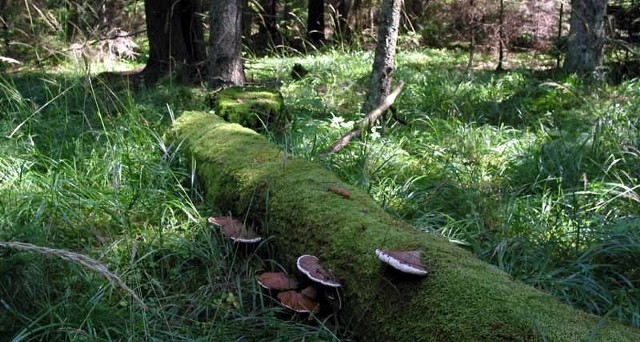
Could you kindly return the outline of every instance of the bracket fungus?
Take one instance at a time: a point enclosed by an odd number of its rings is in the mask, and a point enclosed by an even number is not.
[[[274,290],[278,291],[295,289],[298,285],[297,282],[289,278],[285,273],[281,272],[266,272],[257,276],[257,280],[259,285],[264,288],[268,290]]]
[[[247,230],[244,224],[237,220],[230,217],[209,217],[208,220],[209,223],[222,227],[222,230],[226,236],[228,236],[231,240],[235,242],[246,243],[256,243],[262,240],[262,237],[259,236],[254,232]]]
[[[302,292],[301,293],[311,299],[316,299],[318,296],[318,291],[315,287],[311,286],[309,286],[300,291]]]
[[[379,259],[385,263],[404,273],[422,276],[426,275],[428,271],[421,261],[421,251],[391,251],[376,249],[375,252]]]
[[[333,274],[321,266],[317,257],[310,255],[301,255],[297,260],[296,264],[298,269],[308,277],[312,280],[326,286],[331,287],[340,287],[341,285]]]
[[[280,292],[277,297],[280,301],[282,305],[296,312],[301,313],[308,313],[316,311],[318,308],[319,304],[312,299],[303,293],[293,290],[289,291]]]

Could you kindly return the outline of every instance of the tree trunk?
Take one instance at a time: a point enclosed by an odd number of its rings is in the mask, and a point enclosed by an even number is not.
[[[334,23],[336,30],[336,32],[340,39],[344,40],[349,41],[351,37],[350,29],[348,24],[348,20],[350,9],[351,11],[352,0],[339,0],[337,5],[336,12],[336,16],[334,19]]]
[[[556,44],[561,41],[562,35],[563,20],[564,10],[564,5],[562,2],[560,3],[558,19],[557,34],[556,38],[557,40]],[[556,68],[559,69],[560,67],[562,54],[558,53],[556,57]],[[557,50],[557,47],[553,48]]]
[[[260,17],[262,18],[258,37],[263,39],[266,38],[266,42],[262,42],[263,44],[271,44],[271,46],[276,46],[281,44],[282,40],[278,29],[277,22],[277,0],[263,0],[261,6]],[[267,45],[263,47],[267,48]]]
[[[307,32],[308,38],[314,43],[318,43],[324,40],[324,31],[325,27],[324,16],[324,0],[309,0],[308,7],[308,11]]]
[[[357,341],[638,341],[640,331],[571,308],[542,292],[511,279],[509,275],[482,261],[440,236],[419,231],[386,213],[364,192],[341,182],[333,173],[314,163],[286,155],[268,144],[265,138],[250,130],[224,121],[215,115],[201,112],[182,113],[174,127],[175,138],[197,162],[197,173],[208,193],[208,198],[222,212],[247,219],[267,239],[261,251],[274,251],[270,255],[294,273],[296,257],[305,254],[314,254],[338,277],[342,285],[342,310],[338,311],[336,319],[344,330],[353,331]],[[395,250],[419,250],[423,252],[422,260],[431,271],[426,277],[416,278],[399,275],[384,267],[373,252],[377,248]],[[347,198],[329,190],[331,186],[346,189],[351,193]]]
[[[211,21],[211,32],[210,36],[211,42],[209,58],[209,79],[212,86],[244,85],[245,81],[245,77],[243,64],[241,56],[242,48],[242,28],[241,17],[243,0],[232,0],[224,1],[214,0],[212,2],[210,15]]]
[[[585,73],[592,72],[602,65],[603,55],[603,49],[605,38],[605,32],[604,21],[606,13],[607,4],[607,0],[572,0],[571,5],[570,28],[567,53],[564,65],[564,69],[569,72],[574,72]]]
[[[147,32],[149,43],[149,56],[145,67],[141,74],[146,84],[153,84],[164,75],[177,71],[178,75],[186,81],[191,82],[202,78],[203,64],[205,57],[205,50],[202,19],[196,13],[202,9],[201,0],[145,0],[145,9]]]
[[[499,17],[498,40],[498,50],[499,48],[498,64],[496,68],[496,72],[501,72],[505,69],[503,68],[504,56],[504,39],[505,41],[504,32],[504,0],[500,0],[499,5]]]
[[[362,30],[362,24],[360,19],[362,10],[362,0],[353,0],[351,11],[350,27],[355,31],[353,32],[361,32]]]
[[[389,94],[394,68],[394,62],[399,25],[401,13],[402,0],[383,0],[380,12],[380,20],[374,60],[371,76],[371,81],[367,97],[361,110],[362,113],[368,113],[373,109],[380,105],[381,101]]]
[[[9,27],[7,22],[8,18],[5,18],[4,15],[0,15],[0,28],[2,32],[2,39],[3,43],[2,50],[0,54],[4,56],[8,56],[9,52]],[[0,13],[6,13],[5,9],[8,0],[0,0]]]

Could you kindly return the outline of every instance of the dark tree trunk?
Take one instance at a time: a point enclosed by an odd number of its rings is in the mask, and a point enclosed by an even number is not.
[[[353,0],[353,3],[351,9],[351,18],[350,23],[351,23],[350,27],[356,32],[361,32],[362,25],[361,23],[360,16],[362,8],[362,0]]]
[[[349,13],[351,9],[352,4],[352,0],[339,0],[336,10],[336,14],[337,16],[334,23],[336,28],[336,32],[340,38],[345,39],[350,39],[350,31],[348,23],[348,19]]]
[[[469,8],[467,21],[468,23],[468,27],[469,43],[470,41],[468,60],[466,69],[470,71],[473,66],[476,46],[475,39],[476,32],[477,28],[476,11],[475,4],[474,0],[470,0],[468,4]]]
[[[8,19],[4,17],[4,16],[0,14],[0,28],[2,31],[2,35],[3,47],[2,52],[1,50],[2,55],[7,55],[9,51],[9,27],[7,21]],[[7,0],[0,0],[0,13],[5,13],[5,8],[7,4]]]
[[[262,10],[261,12],[262,22],[260,26],[260,33],[259,37],[267,37],[269,44],[277,45],[281,43],[280,33],[279,33],[277,25],[277,0],[266,0],[262,2]]]
[[[210,37],[211,41],[209,59],[209,80],[211,85],[215,87],[233,85],[244,85],[245,79],[243,64],[241,56],[242,48],[242,25],[241,20],[243,0],[229,0],[227,1],[217,0],[212,1],[210,14],[211,24],[211,32]]]
[[[257,13],[249,8],[248,3],[249,5],[249,0],[243,0],[243,9],[247,9],[242,12],[241,18],[242,24],[242,32],[243,38],[247,40],[250,43],[254,43],[249,40],[252,36],[252,31],[254,19],[257,17]]]
[[[77,9],[77,4],[73,1],[65,1],[65,5],[67,14],[65,26],[65,37],[68,42],[72,42],[76,36],[79,30],[79,17]]]
[[[564,11],[564,4],[560,2],[559,15],[557,31],[557,38],[558,42],[559,42],[562,36],[563,17]],[[560,68],[561,60],[561,53],[558,53],[556,57],[556,68]]]
[[[377,42],[374,61],[371,76],[371,81],[366,101],[364,103],[361,112],[366,113],[379,106],[382,100],[389,94],[394,68],[394,64],[396,45],[398,35],[399,23],[401,14],[402,0],[383,0],[380,12],[380,19]]]
[[[498,64],[496,68],[496,72],[500,72],[504,70],[503,66],[504,58],[504,38],[505,40],[504,33],[504,0],[500,0],[499,7],[499,19],[498,38],[499,42],[498,47],[499,51]]]
[[[603,55],[603,49],[605,38],[605,32],[604,21],[606,13],[607,4],[607,0],[571,0],[571,7],[570,28],[567,53],[564,65],[564,69],[569,72],[575,72],[584,73],[591,72],[602,65]]]
[[[202,0],[145,0],[145,10],[147,29],[147,33],[149,40],[149,57],[145,68],[141,73],[145,83],[153,84],[161,77],[174,71],[187,82],[202,79],[203,63],[206,57],[202,21],[197,14],[202,8]]]
[[[324,40],[324,30],[325,26],[324,17],[324,0],[309,0],[308,8],[308,12],[307,33],[309,39],[314,43],[320,42]]]

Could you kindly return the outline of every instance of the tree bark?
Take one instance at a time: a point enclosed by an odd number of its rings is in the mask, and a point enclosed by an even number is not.
[[[379,106],[382,100],[389,94],[394,68],[394,63],[397,39],[401,12],[402,0],[383,0],[380,13],[380,20],[377,41],[368,94],[366,99],[362,106],[361,113],[367,113]]]
[[[324,16],[324,0],[309,0],[308,7],[308,11],[307,32],[308,38],[314,43],[318,43],[324,40],[324,31],[325,27]]]
[[[505,69],[503,68],[504,54],[504,43],[505,39],[504,32],[504,0],[500,0],[499,5],[499,17],[498,40],[498,47],[499,51],[498,62],[496,69],[497,72],[501,72]]]
[[[229,0],[227,1],[216,0],[212,1],[210,16],[211,16],[211,31],[210,38],[211,40],[209,58],[209,80],[212,86],[244,85],[245,81],[245,77],[243,64],[241,56],[242,48],[242,25],[241,20],[243,0]]]
[[[351,37],[351,34],[348,22],[348,19],[352,4],[352,0],[339,0],[336,8],[337,16],[334,20],[334,24],[336,28],[336,32],[340,39],[344,40],[349,41]]]
[[[222,212],[245,218],[266,238],[271,258],[276,258],[293,272],[296,258],[304,254],[313,254],[338,277],[342,285],[343,305],[336,318],[344,329],[355,332],[355,340],[370,341],[638,341],[640,331],[571,308],[542,292],[511,279],[507,274],[480,260],[440,236],[421,232],[387,214],[364,192],[344,184],[331,172],[310,162],[289,156],[269,145],[265,138],[250,130],[203,112],[186,112],[178,119],[173,130],[176,139],[197,162],[197,173],[207,192],[209,200]],[[424,262],[431,272],[425,277],[415,278],[399,275],[384,267],[373,252],[376,248],[396,250],[422,250]],[[349,190],[350,196],[346,198],[329,190],[330,186]]]
[[[262,3],[263,11],[262,15],[264,19],[263,25],[261,25],[261,31],[269,38],[269,43],[274,45],[279,45],[281,41],[279,32],[277,26],[277,0],[267,0]]]
[[[205,55],[204,33],[202,20],[197,14],[202,8],[201,0],[145,0],[145,9],[147,32],[149,43],[149,55],[146,66],[141,73],[145,83],[150,84],[156,83],[159,78],[169,73],[176,71],[178,75],[188,83],[202,78]]]
[[[572,0],[571,5],[570,28],[567,53],[564,65],[564,69],[569,72],[587,73],[592,72],[602,65],[603,57],[603,49],[605,38],[605,32],[604,21],[606,13],[607,4],[607,0]]]

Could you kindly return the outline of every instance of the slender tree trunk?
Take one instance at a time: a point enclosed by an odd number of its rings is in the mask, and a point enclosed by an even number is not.
[[[499,19],[498,38],[499,42],[498,47],[499,51],[498,64],[495,71],[499,72],[503,71],[504,51],[504,0],[500,0],[499,7]]]
[[[356,32],[361,32],[362,24],[360,18],[362,7],[362,0],[353,0],[353,2],[351,10],[351,17],[352,19],[350,21],[351,25],[350,25],[354,30]]]
[[[474,0],[470,0],[469,5],[470,9],[468,13],[468,27],[469,31],[468,31],[470,42],[468,60],[466,68],[468,72],[473,66],[474,59],[476,46],[475,42],[476,26],[477,26],[476,21],[476,13],[475,4]]]
[[[564,4],[560,3],[559,11],[559,15],[557,31],[557,43],[555,44],[559,44],[559,42],[562,36],[563,19],[564,9]],[[556,59],[556,68],[560,68],[561,60],[561,53],[558,53]]]
[[[277,45],[281,43],[280,33],[277,26],[277,0],[267,0],[262,2],[262,9],[260,13],[262,20],[260,27],[260,32],[259,37],[263,38],[267,37],[268,41],[266,42],[273,45]]]
[[[348,23],[348,19],[349,13],[351,9],[352,4],[352,0],[339,0],[336,10],[337,18],[335,18],[335,24],[336,30],[338,34],[341,39],[349,40],[351,35]]]
[[[245,79],[243,64],[241,56],[242,48],[242,25],[241,20],[243,0],[213,0],[210,13],[211,19],[211,32],[210,37],[211,41],[209,59],[209,79],[212,86],[244,85]]]
[[[203,23],[197,14],[202,8],[201,0],[145,0],[145,10],[147,29],[147,33],[149,40],[149,57],[146,65],[141,74],[146,84],[153,84],[162,76],[175,71],[186,81],[193,81],[202,78],[203,66],[205,59],[205,49],[203,29]]]
[[[401,12],[402,0],[383,0],[380,12],[380,20],[375,54],[368,94],[361,110],[362,113],[368,113],[373,109],[380,105],[381,101],[389,94],[394,68],[394,63],[397,39]]]
[[[320,42],[324,40],[324,30],[325,26],[324,17],[324,0],[309,0],[308,7],[308,11],[307,32],[308,38],[314,43]]]
[[[605,38],[605,29],[604,25],[607,5],[607,0],[572,0],[571,5],[570,28],[567,53],[564,65],[564,69],[569,72],[573,72],[586,73],[591,72],[602,65],[603,57],[603,49]]]
[[[69,0],[64,2],[65,8],[66,6],[66,11],[67,15],[65,25],[65,38],[67,42],[73,42],[79,30],[79,17],[77,9],[77,5],[75,1]]]
[[[242,35],[244,39],[249,40],[253,35],[252,31],[253,25],[254,20],[257,18],[258,14],[249,7],[249,0],[242,0],[243,4],[242,19],[241,17],[242,25]],[[253,46],[253,39],[248,42]]]
[[[3,49],[0,53],[3,55],[7,55],[9,51],[9,27],[7,21],[9,19],[0,14],[0,28],[2,32]],[[4,13],[6,5],[8,0],[0,0],[0,13]]]

